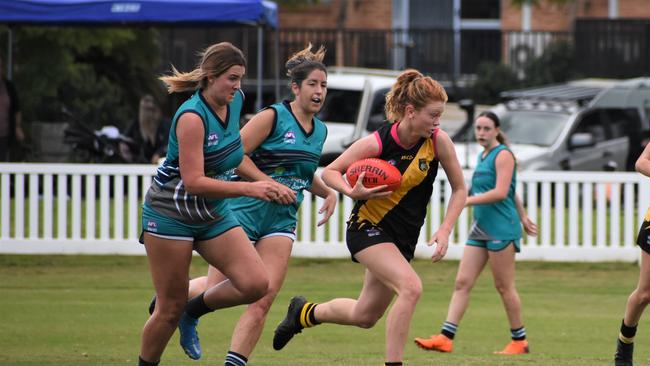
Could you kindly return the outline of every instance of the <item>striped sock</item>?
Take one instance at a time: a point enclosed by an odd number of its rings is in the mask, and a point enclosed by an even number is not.
[[[619,340],[624,343],[629,344],[633,343],[634,342],[634,338],[637,330],[637,325],[631,326],[629,326],[625,325],[624,321],[622,321],[619,336]]]
[[[457,331],[458,326],[455,324],[448,321],[445,321],[442,326],[441,333],[451,340],[453,340]]]
[[[247,364],[248,359],[244,356],[238,353],[229,350],[226,356],[224,366],[246,366]]]
[[[518,341],[526,339],[526,331],[524,326],[521,327],[516,329],[511,329],[511,336],[513,340],[517,340]]]
[[[318,304],[316,303],[306,302],[302,308],[299,316],[299,320],[302,327],[307,328],[312,327],[321,323],[316,320],[314,313],[315,308]]]

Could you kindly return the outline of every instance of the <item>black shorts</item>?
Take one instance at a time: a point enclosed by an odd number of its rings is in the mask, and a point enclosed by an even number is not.
[[[649,254],[650,254],[650,221],[644,221],[639,231],[637,239],[637,245],[644,251]]]
[[[351,258],[354,262],[358,262],[355,258],[356,254],[364,249],[380,243],[393,243],[399,250],[406,260],[410,262],[414,256],[415,247],[416,243],[403,243],[398,240],[396,240],[394,235],[392,235],[385,230],[369,223],[365,223],[361,225],[355,223],[350,225],[349,223],[346,234],[346,240],[347,246],[351,254]]]

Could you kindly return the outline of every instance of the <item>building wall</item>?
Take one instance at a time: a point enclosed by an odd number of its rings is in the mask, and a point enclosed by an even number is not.
[[[579,0],[571,1],[563,5],[555,4],[547,0],[541,0],[538,6],[532,6],[531,23],[532,31],[570,31],[574,18],[607,18],[609,13],[609,0]],[[650,6],[648,0],[618,0],[618,18],[650,18]],[[517,31],[522,29],[522,11],[519,7],[513,6],[511,0],[502,0],[502,29],[506,31]]]
[[[344,23],[344,28],[369,29],[391,29],[392,5],[392,0],[331,0],[329,1],[323,1],[321,4],[296,7],[288,7],[279,5],[279,19],[281,28],[317,28],[336,29],[338,26],[338,22],[341,6],[347,5],[347,10],[346,19]]]

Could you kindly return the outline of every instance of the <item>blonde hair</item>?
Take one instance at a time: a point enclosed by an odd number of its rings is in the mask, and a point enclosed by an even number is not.
[[[433,101],[438,101],[447,102],[448,98],[443,86],[438,82],[430,77],[426,76],[414,69],[408,69],[400,74],[391,89],[386,95],[386,99],[385,110],[388,120],[393,121],[400,120],[404,115],[405,108],[409,104],[413,105],[416,110],[423,108],[429,103]]]
[[[321,70],[327,74],[326,66],[322,62],[325,56],[326,51],[322,44],[314,54],[311,50],[313,45],[310,42],[306,48],[292,55],[285,64],[287,71],[287,76],[291,78],[291,83],[296,83],[299,87],[301,84],[313,70],[317,69]]]
[[[206,86],[208,76],[219,76],[224,73],[232,66],[238,65],[246,67],[246,59],[242,51],[228,42],[222,42],[210,46],[198,54],[201,59],[201,61],[193,71],[185,73],[180,72],[172,65],[172,75],[163,76],[159,78],[167,87],[169,93],[178,92],[193,91]]]

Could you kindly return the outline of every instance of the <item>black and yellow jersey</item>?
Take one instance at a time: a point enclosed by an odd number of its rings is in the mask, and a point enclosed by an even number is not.
[[[355,202],[348,224],[349,229],[359,230],[368,225],[376,226],[390,235],[397,241],[414,248],[426,215],[426,208],[432,195],[433,183],[437,174],[438,166],[436,143],[437,130],[428,138],[423,138],[416,144],[408,149],[402,145],[397,134],[398,121],[391,125],[384,126],[374,133],[380,147],[378,158],[382,159],[397,167],[402,175],[402,182],[400,188],[395,191],[389,197]]]

